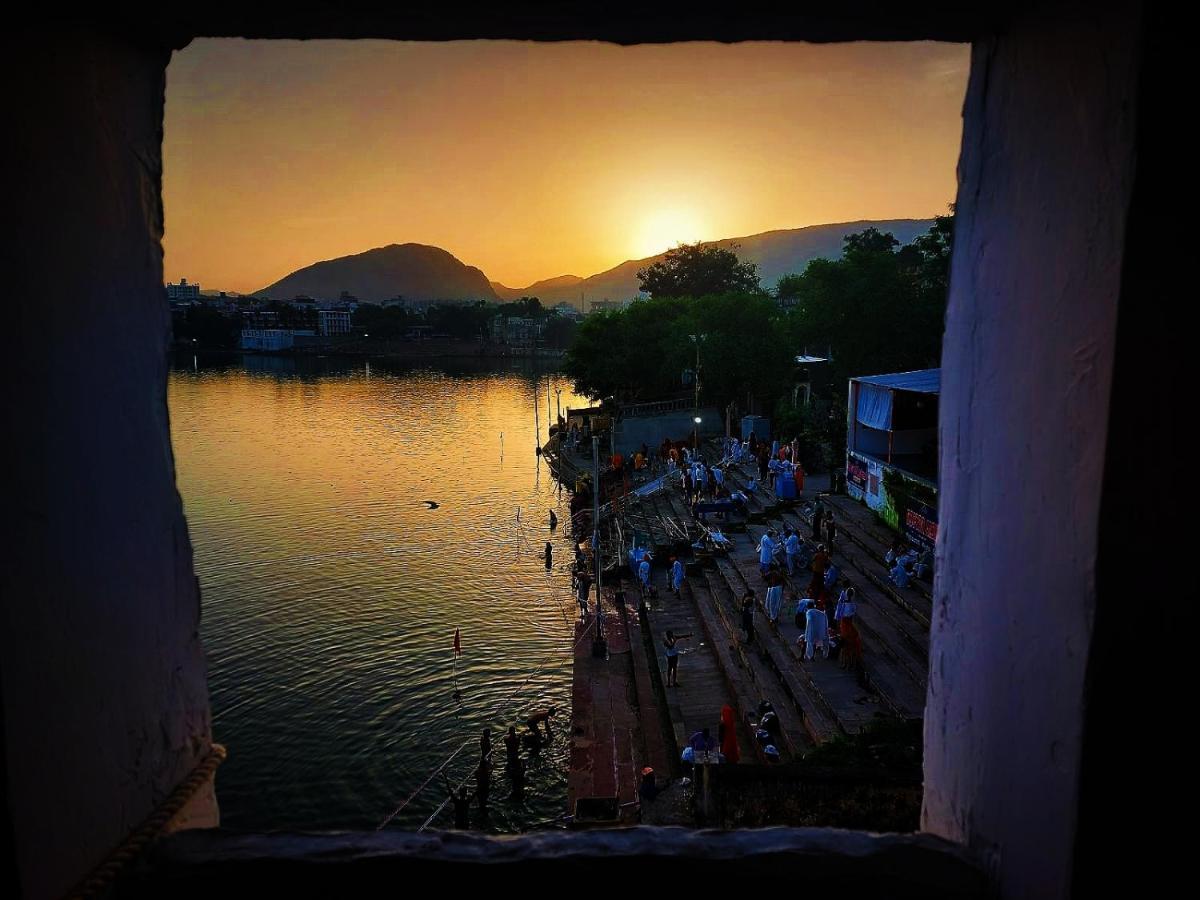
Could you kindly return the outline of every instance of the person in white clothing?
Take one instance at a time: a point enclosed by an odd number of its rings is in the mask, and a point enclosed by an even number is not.
[[[776,546],[770,532],[763,534],[758,547],[759,555],[760,569],[761,573],[765,576],[769,570],[772,562]]]
[[[816,646],[820,646],[824,658],[828,658],[829,647],[828,640],[828,618],[824,611],[813,606],[806,611],[805,645],[805,659],[813,660]]]
[[[782,583],[774,583],[769,586],[766,593],[765,601],[765,605],[768,617],[772,622],[778,622],[782,608],[783,602],[783,588]]]
[[[835,622],[839,621],[843,618],[853,618],[856,614],[856,603],[855,599],[856,593],[854,587],[849,587],[841,591],[834,615]]]

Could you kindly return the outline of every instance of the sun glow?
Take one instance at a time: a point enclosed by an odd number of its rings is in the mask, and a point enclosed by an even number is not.
[[[658,209],[643,220],[634,237],[634,250],[639,258],[651,256],[664,252],[681,243],[692,243],[705,239],[706,228],[698,215],[691,211],[678,208]]]

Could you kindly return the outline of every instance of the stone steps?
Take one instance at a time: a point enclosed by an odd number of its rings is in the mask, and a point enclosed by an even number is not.
[[[848,534],[879,566],[886,573],[885,555],[898,535],[890,529],[875,520],[875,514],[862,503],[851,498],[837,495],[828,495],[823,498],[826,505],[838,513],[839,534],[843,525],[849,523]],[[932,588],[930,584],[919,579],[913,579],[908,590],[931,601],[932,597]]]
[[[855,733],[875,718],[875,711],[883,707],[880,701],[871,702],[868,693],[859,686],[853,673],[839,668],[836,663],[818,658],[809,663],[802,659],[794,642],[800,632],[790,620],[781,619],[777,626],[772,626],[761,610],[762,590],[755,591],[759,609],[756,615],[756,635],[795,702],[803,711],[805,724],[816,743],[822,743],[842,733]],[[718,558],[717,568],[733,596],[739,599],[750,587],[732,559]]]
[[[887,570],[881,555],[877,557],[857,539],[858,531],[853,525],[846,527],[847,518],[838,516],[838,553],[896,605],[921,624],[927,633],[932,617],[932,603],[928,596],[915,588],[904,590],[898,589],[886,578]],[[789,513],[794,519],[793,526],[799,523],[803,535],[811,535],[811,518],[804,509],[798,508]]]
[[[839,545],[833,548],[833,556],[841,569],[840,586],[854,585],[861,599],[870,605],[866,620],[871,627],[876,627],[872,624],[880,615],[889,625],[887,637],[892,640],[897,634],[903,641],[893,646],[897,653],[906,649],[906,655],[896,657],[912,670],[915,678],[924,685],[927,678],[929,647],[929,621],[902,602],[868,573],[862,574],[863,562],[856,546],[842,544],[839,537]],[[803,519],[790,513],[779,518],[781,522],[795,527],[803,525]],[[810,548],[814,549],[811,541],[805,539]]]
[[[667,681],[665,654],[661,642],[666,630],[671,629],[677,634],[692,633],[695,637],[680,643],[679,686],[665,688],[665,702],[674,737],[676,760],[693,733],[708,726],[715,740],[722,706],[727,703],[738,709],[739,702],[731,692],[720,656],[724,648],[710,640],[706,640],[706,630],[695,599],[690,593],[675,595],[668,590],[665,577],[659,573],[653,580],[660,594],[647,607],[645,615],[655,659],[663,686]],[[744,726],[739,734],[739,745],[743,759],[754,759],[754,744],[748,740]]]
[[[839,733],[840,729],[830,710],[823,708],[814,688],[797,680],[794,674],[789,677],[787,666],[781,668],[761,641],[748,647],[741,638],[740,603],[715,566],[705,566],[699,576],[705,581],[712,602],[724,623],[732,645],[736,647],[741,658],[754,668],[756,683],[760,689],[760,699],[770,699],[794,751],[801,753]],[[780,695],[786,696],[786,702],[781,702]]]
[[[728,621],[720,612],[704,578],[687,578],[680,591],[690,596],[700,612],[707,637],[722,664],[730,691],[736,701],[733,705],[744,737],[754,748],[756,757],[763,762],[767,762],[746,722],[746,712],[756,713],[759,701],[772,693],[770,675],[745,649],[730,630]],[[783,761],[800,757],[811,742],[792,740],[792,734],[803,734],[803,729],[794,715],[790,715],[791,723],[785,715],[789,710],[777,711],[783,731],[782,738],[776,745]]]
[[[928,668],[909,658],[907,666],[900,664],[896,657],[904,655],[889,644],[900,641],[894,633],[881,634],[872,626],[878,617],[864,614],[869,602],[860,604],[857,624],[864,643],[864,665],[868,682],[883,705],[904,718],[922,717],[925,685],[917,682],[913,669],[924,675]],[[759,572],[756,553],[752,550],[763,530],[752,528],[746,535],[755,541],[740,545],[731,555],[730,562],[737,567],[743,581],[760,598],[765,596],[766,586]],[[848,690],[847,686],[831,683],[831,689],[836,686],[842,706],[832,703],[840,720],[847,716],[857,719],[855,715],[844,711],[845,702],[852,702],[857,710],[863,705],[858,694]],[[796,627],[789,613],[781,617],[780,631],[787,636],[793,656],[800,658],[795,642],[803,630]],[[800,596],[805,596],[806,576],[787,581],[784,594],[790,589]],[[849,677],[851,682],[857,687],[853,674],[846,670],[839,670]],[[811,668],[818,660],[807,661],[803,663]]]

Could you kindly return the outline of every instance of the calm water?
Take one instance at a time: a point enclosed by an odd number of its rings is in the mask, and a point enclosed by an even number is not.
[[[522,367],[476,372],[389,368],[358,362],[310,361],[301,374],[290,360],[246,357],[240,365],[209,368],[190,358],[179,361],[170,378],[170,406],[178,482],[189,522],[203,601],[202,635],[208,656],[215,738],[230,748],[216,781],[224,825],[236,829],[362,829],[376,826],[465,740],[472,743],[447,770],[455,785],[475,767],[481,727],[492,726],[494,740],[538,705],[558,704],[556,740],[530,763],[524,806],[510,803],[502,761],[493,774],[491,828],[512,831],[559,817],[565,810],[573,606],[569,585],[570,535],[547,531],[550,507],[568,524],[568,501],[533,452],[535,389],[545,436],[546,386],[562,387],[561,406],[577,402],[566,379]],[[447,795],[440,777],[395,820],[396,827],[418,827]],[[463,654],[456,669],[462,702],[454,701],[453,631],[461,627]],[[555,545],[554,569],[548,573],[541,556],[546,539]],[[436,824],[453,825],[449,807]]]

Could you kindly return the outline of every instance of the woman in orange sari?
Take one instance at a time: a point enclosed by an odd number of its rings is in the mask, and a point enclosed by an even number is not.
[[[722,708],[719,730],[720,751],[725,758],[726,763],[737,763],[740,758],[740,752],[737,741],[735,716],[732,707],[727,704]]]
[[[856,588],[848,587],[841,593],[834,616],[838,623],[841,646],[839,653],[839,663],[842,668],[856,668],[862,657],[862,641],[856,626]]]

